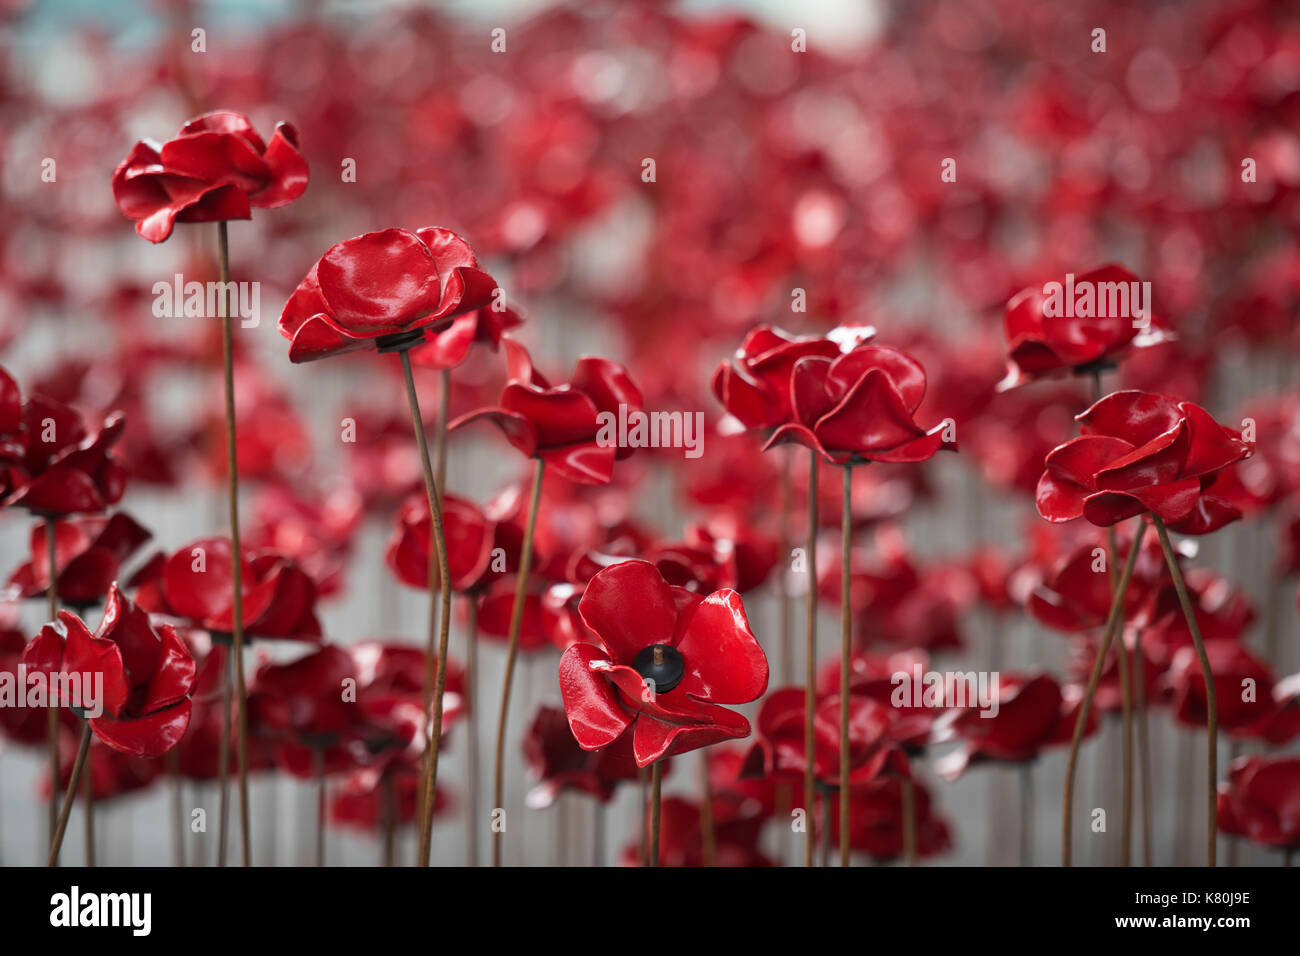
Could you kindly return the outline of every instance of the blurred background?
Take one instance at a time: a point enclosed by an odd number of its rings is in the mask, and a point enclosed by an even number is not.
[[[1002,306],[1020,288],[1115,261],[1152,283],[1157,311],[1178,338],[1132,355],[1106,385],[1144,388],[1199,402],[1223,423],[1257,422],[1259,445],[1232,492],[1246,519],[1189,546],[1202,607],[1268,669],[1268,688],[1300,669],[1293,544],[1300,541],[1300,405],[1295,361],[1300,339],[1300,14],[1292,3],[1261,0],[1047,4],[1021,0],[749,2],[168,3],[0,2],[0,362],[23,386],[92,412],[124,409],[129,425],[119,451],[133,476],[121,505],[154,537],[123,565],[125,578],[151,555],[226,530],[218,323],[152,315],[154,282],[216,277],[215,229],[184,224],[161,246],[143,242],[115,206],[109,179],[138,138],[169,139],[189,117],[217,107],[243,112],[266,137],[280,120],[295,124],[312,180],[301,200],[230,225],[232,279],[261,281],[261,324],[235,330],[245,540],[299,558],[318,583],[323,634],[343,647],[374,638],[423,645],[428,594],[399,584],[384,561],[401,500],[421,482],[395,363],[371,356],[292,367],[274,322],[290,292],[329,245],[371,229],[444,225],[466,237],[526,321],[514,332],[550,377],[563,379],[580,353],[623,361],[653,407],[706,414],[705,455],[689,461],[676,449],[638,452],[605,490],[555,497],[583,505],[576,524],[603,530],[633,520],[659,543],[684,541],[690,523],[732,521],[773,559],[745,601],[778,685],[802,681],[802,630],[783,631],[780,593],[804,588],[779,551],[803,532],[780,524],[781,455],[728,428],[709,376],[759,322],[817,335],[840,323],[867,323],[926,364],[931,386],[917,420],[955,419],[960,450],[923,465],[858,468],[853,503],[863,570],[856,634],[863,646],[921,648],[939,668],[1046,672],[1077,697],[1079,638],[1045,629],[1022,606],[1073,538],[1037,517],[1032,498],[1044,453],[1071,436],[1091,386],[1065,379],[997,393],[1005,362]],[[536,779],[520,744],[541,705],[559,706],[556,647],[544,636],[521,657],[510,719],[507,864],[617,862],[637,832],[638,786],[625,784],[599,815],[591,797],[568,792],[548,809],[524,809]],[[1063,748],[1043,749],[1023,816],[1017,767],[985,764],[948,783],[932,770],[942,745],[914,765],[951,837],[926,863],[1011,865],[1021,859],[1021,816],[1030,821],[1032,861],[1057,864]],[[1150,719],[1154,862],[1200,862],[1205,729],[1179,723],[1156,660]],[[107,754],[96,836],[99,863],[164,864],[178,860],[166,820],[176,783],[156,769],[116,768]],[[1118,862],[1119,721],[1113,707],[1082,752],[1076,858],[1090,864]],[[0,735],[0,863],[25,866],[44,858],[43,750]],[[255,863],[306,863],[314,851],[315,785],[268,768],[253,778]],[[483,504],[528,475],[527,463],[487,428],[452,436],[447,489]],[[466,862],[467,725],[454,728],[441,773],[450,801],[435,823],[435,863]],[[451,415],[494,403],[505,374],[501,353],[478,347],[455,371]],[[479,794],[487,793],[503,643],[485,635],[479,657]],[[339,821],[327,833],[330,864],[377,863],[375,832]],[[1,575],[30,559],[28,515],[0,514]],[[778,820],[763,827],[755,847],[771,861],[796,862],[797,845]],[[46,618],[42,596],[4,606],[10,631],[29,638]],[[699,752],[675,760],[664,792],[696,800]],[[1219,757],[1290,750],[1295,743],[1224,733]],[[838,580],[826,581],[819,660],[836,653]],[[827,475],[822,516],[831,554],[838,546],[838,475]],[[184,778],[181,799],[216,816],[215,783]],[[1275,864],[1276,854],[1223,838],[1220,860]],[[216,828],[186,837],[187,864],[214,863]],[[415,372],[429,420],[441,397],[437,370]],[[1087,832],[1082,810],[1108,807],[1108,833]],[[293,658],[300,647],[259,643],[256,660]],[[85,858],[75,813],[63,860]],[[791,473],[795,496],[806,494],[802,451]],[[398,836],[398,861],[415,858],[409,827]],[[463,660],[463,620],[456,621],[451,653]],[[346,419],[357,423],[355,444],[340,440]]]

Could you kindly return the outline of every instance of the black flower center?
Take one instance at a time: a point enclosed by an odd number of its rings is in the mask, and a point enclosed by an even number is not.
[[[632,666],[647,682],[651,682],[655,693],[667,693],[679,684],[684,675],[684,658],[676,648],[665,644],[654,644],[641,649],[634,658]]]

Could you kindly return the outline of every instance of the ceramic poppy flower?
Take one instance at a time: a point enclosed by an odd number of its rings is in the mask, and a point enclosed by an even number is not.
[[[365,641],[348,648],[355,671],[358,714],[355,734],[363,744],[370,763],[388,766],[394,770],[417,770],[423,751],[429,716],[423,710],[424,684],[434,665],[422,649],[393,642]],[[456,661],[449,659],[446,665],[442,731],[444,737],[464,715],[467,702],[464,671]]]
[[[886,739],[900,747],[909,757],[921,754],[929,743],[933,725],[941,711],[897,693],[899,686],[898,675],[906,675],[909,679],[929,671],[930,655],[923,649],[906,649],[890,652],[856,651],[850,657],[850,692],[853,697],[865,697],[890,708],[890,718],[884,732]],[[816,687],[819,695],[830,696],[837,695],[840,687],[841,659],[837,656],[828,660],[818,673]]]
[[[138,588],[137,601],[150,612],[179,618],[218,635],[231,633],[234,617],[232,590],[233,568],[230,539],[222,537],[196,539],[169,556],[157,555],[130,580]],[[273,551],[246,552],[241,556],[243,589],[242,599],[243,623],[247,637],[319,641],[322,631],[315,613],[316,587],[312,579],[293,562]]]
[[[791,389],[791,372],[796,362],[805,357],[815,356],[834,358],[844,350],[843,346],[865,342],[874,336],[875,330],[868,327],[836,330],[824,337],[797,337],[775,327],[761,325],[748,334],[730,361],[719,363],[711,378],[710,387],[714,396],[730,414],[747,429],[770,430],[788,422],[793,416]]]
[[[1207,640],[1204,644],[1215,686],[1218,725],[1226,730],[1243,728],[1261,721],[1274,709],[1272,695],[1274,680],[1271,669],[1235,640]],[[1206,687],[1199,661],[1192,647],[1184,647],[1175,654],[1166,677],[1171,699],[1171,712],[1177,722],[1190,726],[1204,726],[1207,719]]]
[[[888,775],[851,790],[850,846],[853,850],[866,853],[876,862],[881,863],[899,859],[905,853],[902,778]],[[918,781],[913,781],[913,788],[917,857],[922,859],[943,854],[953,847],[949,824],[935,812],[933,799],[928,789]],[[827,811],[830,827],[828,838],[834,845],[839,839],[839,793],[831,793],[829,797]]]
[[[871,462],[919,462],[927,460],[945,446],[955,451],[955,443],[943,440],[947,427],[943,422],[927,431],[918,426],[913,417],[926,393],[926,375],[921,365],[904,352],[883,346],[861,345],[835,358],[816,356],[802,358],[794,364],[791,375],[792,420],[778,427],[764,447],[792,442],[806,446],[832,464],[843,465]]]
[[[527,794],[526,805],[534,809],[550,807],[562,792],[571,791],[588,794],[603,803],[610,802],[619,783],[637,780],[638,772],[632,748],[632,732],[626,732],[610,745],[595,752],[582,749],[574,737],[563,709],[544,705],[538,711],[523,740],[522,749],[531,771],[538,782]]]
[[[120,500],[125,490],[127,475],[125,469],[112,454],[112,447],[121,437],[125,427],[125,417],[119,412],[111,413],[96,424],[89,421],[72,408],[40,395],[31,395],[23,407],[21,428],[18,434],[23,449],[20,457],[12,458],[2,484],[8,491],[0,506],[21,508],[45,516],[62,516],[77,513],[97,513]],[[12,441],[10,451],[16,450]]]
[[[1041,286],[1031,286],[1020,291],[1007,302],[1004,314],[1004,325],[1008,348],[1007,373],[998,390],[1006,390],[1046,377],[1113,365],[1131,349],[1151,346],[1167,340],[1169,336],[1160,317],[1149,314],[1145,322],[1137,321],[1133,314],[1120,314],[1104,317],[1079,317],[1075,313],[1081,311],[1095,313],[1112,310],[1095,301],[1088,310],[1067,308],[1075,303],[1061,303],[1063,308],[1048,316],[1049,296],[1045,295]],[[1110,295],[1109,289],[1122,289],[1127,302],[1131,290],[1139,288],[1137,277],[1118,265],[1107,265],[1079,275],[1073,281],[1074,289],[1093,289],[1097,298]],[[1113,310],[1118,313],[1134,311],[1130,306]]]
[[[1072,634],[1105,626],[1111,607],[1111,583],[1107,563],[1113,559],[1120,567],[1126,563],[1131,539],[1123,540],[1114,556],[1109,554],[1107,543],[1100,538],[1084,541],[1057,561],[1041,582],[1030,591],[1027,609],[1039,623],[1058,631]],[[1150,599],[1153,589],[1167,577],[1166,565],[1158,542],[1146,536],[1125,595],[1126,620],[1132,620],[1134,612]]]
[[[21,609],[17,603],[0,603],[0,676],[11,682],[15,688],[19,686],[19,669],[28,640],[20,626],[21,620]],[[0,733],[15,743],[33,746],[43,743],[47,738],[47,715],[43,708],[8,706],[0,708]],[[61,718],[66,712],[60,711]],[[69,713],[69,718],[75,721]]]
[[[345,571],[352,554],[353,543],[364,517],[362,499],[356,490],[345,484],[337,484],[317,496],[304,497],[284,486],[272,486],[261,490],[254,502],[255,521],[241,536],[241,544],[252,552],[271,551],[290,559],[312,578],[322,599],[340,593],[345,585]]]
[[[227,111],[212,111],[190,120],[166,143],[140,140],[113,173],[113,194],[119,208],[126,217],[135,221],[138,235],[156,244],[169,238],[175,222],[211,222],[251,218],[251,208],[274,208],[288,204],[301,195],[309,182],[307,164],[299,149],[296,129],[288,123],[278,123],[269,144],[264,142],[244,115]]]
[[[527,457],[543,459],[548,470],[578,484],[608,484],[612,479],[614,461],[628,457],[634,449],[620,446],[605,433],[611,430],[601,422],[602,413],[619,421],[621,405],[628,413],[641,410],[643,403],[641,393],[624,368],[611,360],[588,356],[579,359],[569,384],[554,386],[536,370],[526,349],[508,336],[502,340],[507,354],[509,380],[501,393],[497,406],[472,412],[451,423],[450,432],[478,421],[487,421],[499,427],[509,442]]]
[[[352,656],[342,648],[326,644],[313,649],[298,659],[285,663],[265,662],[257,671],[249,691],[248,708],[250,732],[261,738],[273,748],[277,765],[291,775],[302,778],[313,776],[316,758],[321,759],[325,773],[336,773],[353,769],[357,763],[357,755],[351,744],[360,716],[357,700],[345,693],[347,681],[357,681],[357,668]]]
[[[406,826],[416,822],[419,808],[420,779],[416,772],[387,774],[378,768],[362,767],[349,775],[332,791],[329,807],[330,822],[353,830],[373,834],[380,831],[387,825],[390,813],[392,826]],[[434,815],[438,817],[455,810],[455,800],[449,790],[440,786],[435,796]]]
[[[1248,756],[1236,758],[1230,765],[1227,784],[1219,784],[1217,815],[1219,828],[1225,833],[1245,837],[1260,845],[1290,850],[1300,848],[1300,816],[1296,809],[1300,802],[1300,756]]]
[[[497,282],[479,267],[472,249],[464,239],[444,227],[426,227],[413,233],[396,227],[355,237],[332,246],[317,262],[287,301],[279,321],[279,332],[290,341],[289,359],[296,364],[364,349],[397,351],[418,345],[462,315],[490,306]]]
[[[643,561],[627,561],[607,567],[592,578],[578,607],[584,622],[600,640],[600,645],[576,644],[565,650],[559,665],[559,680],[565,710],[575,738],[584,750],[597,750],[612,744],[632,727],[636,765],[645,767],[662,758],[750,734],[748,720],[720,705],[744,703],[758,698],[768,686],[767,659],[749,627],[739,594],[725,589],[704,597],[669,585],[652,565]]]
[[[94,802],[98,804],[148,789],[164,771],[163,762],[152,758],[132,755],[101,743],[98,738],[93,738],[87,756],[82,778],[83,783],[89,777]],[[57,790],[60,795],[66,792],[75,762],[78,745],[77,734],[70,729],[60,735],[60,779]],[[42,791],[50,791],[48,776],[42,783]]]
[[[191,653],[171,626],[152,626],[148,613],[122,595],[115,584],[110,590],[102,622],[93,635],[78,616],[66,611],[59,612],[58,625],[45,625],[24,651],[23,660],[29,671],[51,675],[81,675],[82,700],[60,700],[61,705],[87,710],[102,708],[102,716],[88,718],[91,729],[102,742],[123,753],[143,757],[159,757],[178,743],[190,722],[190,695],[195,683],[195,663]],[[87,674],[102,682],[102,701],[89,701],[84,686]]]
[[[446,493],[442,498],[442,517],[448,557],[450,585],[455,592],[467,592],[478,584],[489,567],[495,542],[496,526],[473,501]],[[432,524],[427,496],[420,492],[408,497],[398,512],[397,525],[386,548],[385,562],[400,582],[414,588],[428,588],[429,561],[438,559],[431,546]]]
[[[997,711],[982,711],[979,705],[949,710],[935,724],[934,743],[960,740],[964,746],[935,762],[935,770],[946,779],[957,779],[972,765],[988,761],[1020,763],[1035,761],[1044,748],[1070,742],[1077,721],[1081,695],[1067,694],[1050,675],[1042,674],[1020,674],[1002,672],[995,690]],[[1089,715],[1085,736],[1096,732],[1096,712]]]
[[[1140,514],[1153,513],[1174,530],[1187,534],[1206,534],[1242,516],[1237,509],[1208,491],[1220,471],[1252,454],[1238,432],[1218,424],[1201,407],[1161,395],[1136,391],[1120,391],[1103,398],[1078,417],[1083,434],[1057,447],[1046,457],[1036,496],[1039,514],[1051,522],[1063,522],[1082,516],[1095,525],[1106,527]]]
[[[234,740],[236,715],[232,711],[228,716],[224,706],[224,688],[230,649],[228,645],[214,642],[205,632],[177,629],[197,662],[197,675],[191,698],[191,719],[186,732],[176,749],[179,773],[185,778],[198,781],[214,781],[222,776],[221,757],[223,746],[222,724],[230,717],[224,741]],[[248,771],[253,772],[274,769],[272,749],[255,735],[248,740]],[[238,756],[233,747],[227,747],[226,774],[231,775],[238,773]]]
[[[805,746],[805,688],[785,687],[774,691],[765,698],[757,719],[758,735],[743,762],[742,776],[761,776],[796,782],[803,779],[809,761]],[[903,751],[888,734],[894,716],[888,706],[863,695],[851,694],[849,706],[850,787],[865,784],[885,774],[910,775],[908,761]],[[840,787],[840,699],[838,694],[820,695],[815,705],[813,774],[818,781],[832,786]]]
[[[85,608],[102,600],[118,577],[122,565],[153,535],[123,511],[108,517],[88,517],[54,522],[58,600],[62,603],[75,608]],[[49,522],[34,526],[30,535],[31,559],[19,567],[10,578],[8,589],[13,597],[28,598],[47,593],[49,578],[46,536],[49,528]]]
[[[1273,687],[1272,706],[1264,718],[1257,722],[1239,730],[1235,736],[1255,738],[1274,746],[1285,745],[1300,735],[1300,672],[1279,680]]]

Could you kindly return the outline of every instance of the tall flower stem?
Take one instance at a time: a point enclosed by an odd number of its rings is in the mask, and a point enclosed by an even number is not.
[[[316,745],[313,749],[313,770],[316,786],[316,818],[315,867],[321,867],[325,866],[325,839],[327,806],[326,791],[325,760],[324,748]]]
[[[782,571],[777,580],[780,615],[780,654],[782,679],[785,684],[793,682],[795,673],[793,635],[794,621],[793,616],[794,610],[788,574]],[[782,448],[781,453],[780,484],[780,553],[783,568],[791,549],[791,529],[793,501],[792,477],[791,473],[793,457],[789,448]]]
[[[701,815],[702,867],[711,867],[715,865],[716,853],[716,837],[712,803],[712,792],[707,755],[707,751],[701,751]]]
[[[1146,530],[1146,523],[1141,522],[1134,536],[1130,553],[1112,599],[1110,611],[1081,705],[1074,730],[1067,762],[1063,799],[1062,866],[1071,866],[1072,844],[1071,826],[1074,783],[1079,751],[1109,648],[1122,622],[1124,601]]]
[[[808,524],[806,534],[807,597],[806,607],[805,672],[805,737],[804,804],[806,817],[807,835],[805,842],[804,862],[806,867],[813,866],[815,837],[814,810],[815,741],[814,726],[816,699],[815,675],[816,657],[817,598],[816,547],[818,524],[818,459],[815,452],[810,451],[808,494]]]
[[[1020,765],[1018,769],[1020,805],[1019,862],[1020,867],[1029,867],[1033,865],[1033,829],[1034,805],[1032,779],[1033,765],[1027,762]]]
[[[51,794],[48,806],[48,823],[47,838],[53,843],[57,822],[57,788],[60,777],[59,732],[59,706],[51,699],[47,712],[47,740],[48,760],[51,782]],[[48,565],[48,577],[47,596],[49,621],[53,624],[57,619],[58,605],[56,527],[55,518],[48,517],[45,525]]]
[[[230,280],[227,222],[221,220],[218,224],[219,266],[223,292],[221,309],[224,385],[228,504],[232,558],[232,627],[237,735],[237,767],[240,802],[240,823],[243,866],[251,866],[250,811],[247,773],[248,756],[246,695],[243,665],[244,627],[242,616],[242,552],[240,540],[239,503],[233,353],[232,320],[227,291]],[[223,858],[225,843],[220,845]]]
[[[435,554],[438,568],[440,600],[435,604],[432,593],[426,660],[436,654],[436,668],[432,697],[433,716],[431,728],[426,738],[422,796],[420,803],[421,822],[418,865],[424,868],[430,864],[432,825],[441,735],[452,595],[450,586],[447,555],[440,496],[433,470],[416,392],[408,350],[403,348],[399,353],[409,407],[423,473],[426,495],[433,523]],[[434,647],[434,607],[438,607],[437,648]],[[424,713],[428,714],[427,704]]]
[[[447,454],[447,429],[449,414],[449,403],[451,387],[451,370],[443,369],[440,375],[440,388],[435,437],[435,482],[440,495],[446,486]]]
[[[83,814],[85,853],[85,866],[91,868],[95,867],[95,837],[94,812],[93,773],[84,774],[82,786]]]
[[[852,526],[851,506],[852,488],[852,466],[846,464],[843,468],[841,532],[841,624],[839,774],[840,789],[839,812],[839,847],[841,868],[850,866],[850,808],[851,804],[849,783],[850,767],[849,717],[850,707],[850,664],[852,640],[852,618],[850,602]]]
[[[522,545],[508,637],[507,651],[495,746],[493,800],[494,810],[504,809],[504,769],[505,741],[511,691],[526,598],[527,583],[531,569],[532,549],[545,465],[543,459],[538,457],[535,468],[525,534]],[[494,827],[492,845],[492,866],[499,867],[502,863],[503,830]]]
[[[229,809],[230,730],[233,723],[232,677],[233,655],[228,645],[223,650],[224,655],[220,688],[222,713],[218,747],[218,826],[217,867],[226,866],[228,839]]]
[[[1121,627],[1116,646],[1118,673],[1121,689],[1122,731],[1122,807],[1121,830],[1121,866],[1131,865],[1133,808],[1133,746],[1134,740],[1132,690],[1129,674],[1128,650]],[[1118,552],[1117,534],[1113,525],[1108,531],[1109,554],[1107,564],[1110,569],[1112,600],[1117,586],[1115,568]]]
[[[170,785],[173,838],[173,866],[185,867],[183,791],[183,782],[181,774],[178,748],[174,747],[166,754],[165,765]]]
[[[87,757],[91,741],[91,729],[88,722],[83,722],[83,727],[79,747],[64,796],[61,810],[58,817],[48,856],[47,867],[57,866],[60,852],[71,810],[76,797],[80,779]],[[57,777],[54,784],[57,788]]]
[[[397,808],[393,773],[385,771],[382,777],[381,786],[382,812],[381,816],[382,866],[390,869],[394,864],[395,856],[395,842],[397,822]]]
[[[477,867],[479,860],[478,824],[479,820],[479,715],[477,646],[478,642],[478,600],[471,596],[466,598],[467,610],[466,664],[464,677],[466,688],[465,714],[467,735],[465,800],[466,816],[467,866]]]
[[[1207,865],[1213,868],[1216,864],[1217,838],[1217,699],[1212,671],[1194,610],[1164,523],[1158,516],[1153,515],[1153,520],[1186,622],[1192,637],[1205,685],[1206,699],[1208,746],[1208,764]]]
[[[918,857],[915,787],[914,781],[909,776],[902,779],[900,788],[901,800],[904,858],[909,865],[916,865]]]
[[[647,865],[656,868],[659,864],[660,832],[661,789],[662,768],[660,762],[656,761],[652,764],[651,773],[651,797],[649,843],[647,855]]]
[[[1150,752],[1145,677],[1144,671],[1145,667],[1142,648],[1142,632],[1139,627],[1135,632],[1133,655],[1138,758],[1142,796],[1141,809],[1142,831],[1142,866],[1148,867],[1152,866],[1152,802],[1150,768]]]

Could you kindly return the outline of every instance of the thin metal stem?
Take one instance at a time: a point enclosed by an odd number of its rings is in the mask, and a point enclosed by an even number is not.
[[[850,705],[850,668],[852,641],[852,623],[850,593],[851,585],[851,572],[852,521],[851,514],[852,482],[852,465],[845,465],[842,470],[841,565],[841,623],[839,773],[840,796],[839,803],[839,843],[841,868],[850,866],[850,824],[851,818],[849,721]]]
[[[807,569],[805,658],[805,739],[804,801],[807,829],[805,844],[804,863],[807,868],[813,865],[815,837],[814,811],[815,799],[814,786],[815,752],[816,746],[814,728],[816,701],[815,671],[816,662],[817,589],[816,556],[815,552],[818,527],[818,458],[816,452],[810,451],[805,562]]]
[[[76,797],[80,779],[87,757],[91,741],[91,730],[89,722],[84,722],[78,750],[68,783],[52,840],[47,861],[47,867],[57,867],[60,851],[72,807]],[[57,778],[54,785],[57,789]]]

